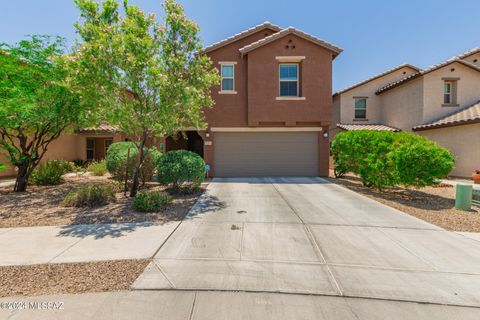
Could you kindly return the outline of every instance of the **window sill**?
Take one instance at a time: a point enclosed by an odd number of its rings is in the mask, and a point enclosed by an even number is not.
[[[280,97],[276,97],[276,100],[280,101],[291,100],[295,101],[306,100],[306,97],[294,97],[282,96]]]
[[[458,107],[461,105],[457,104],[443,104],[440,106],[445,107]]]
[[[237,94],[237,91],[219,91],[218,94]]]
[[[356,118],[351,120],[354,121],[358,121],[362,122],[369,121],[369,120],[365,118],[366,119],[361,118],[363,119]]]

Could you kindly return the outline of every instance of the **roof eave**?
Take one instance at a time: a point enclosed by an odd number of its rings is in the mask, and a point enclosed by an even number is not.
[[[431,125],[414,127],[413,126],[412,131],[425,131],[429,130],[438,129],[449,127],[453,127],[458,126],[471,124],[480,123],[480,118],[475,118],[477,119],[473,119],[458,121],[447,123],[435,125]]]
[[[309,41],[331,51],[333,54],[333,60],[344,50],[342,48],[332,45],[325,41],[300,31],[292,27],[289,27],[278,32],[270,36],[253,43],[245,46],[239,49],[241,56],[243,56],[254,50],[284,37],[288,35],[293,34],[307,41]]]
[[[269,29],[273,31],[278,32],[283,29],[277,25],[271,23],[267,21],[263,23],[243,31],[225,39],[219,41],[211,45],[206,47],[202,50],[197,53],[201,54],[205,54],[213,51],[223,47],[237,41],[245,38],[252,34],[265,29]]]

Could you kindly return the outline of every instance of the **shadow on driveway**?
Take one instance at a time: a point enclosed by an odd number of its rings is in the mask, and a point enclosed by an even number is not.
[[[165,223],[125,223],[123,224],[107,224],[85,225],[70,225],[62,226],[58,236],[63,237],[69,236],[70,237],[75,237],[84,238],[90,236],[94,236],[95,239],[101,239],[107,237],[114,238],[118,238],[124,236],[141,228],[146,228],[151,227],[155,225],[161,225]]]

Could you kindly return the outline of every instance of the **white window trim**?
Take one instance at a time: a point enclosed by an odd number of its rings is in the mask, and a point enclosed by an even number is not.
[[[220,66],[220,74],[221,78],[220,89],[219,94],[236,94],[237,92],[235,89],[235,64],[236,66],[237,62],[231,62],[221,61],[223,62],[219,62]],[[231,77],[224,77],[223,74],[223,66],[232,66],[233,70],[233,76]],[[233,83],[232,90],[224,90],[223,87],[223,79],[232,79]]]
[[[281,63],[279,64],[278,73],[279,77],[278,88],[278,97],[276,98],[282,98],[276,100],[283,100],[283,99],[284,98],[288,98],[284,100],[295,100],[297,99],[287,99],[289,98],[298,98],[300,97],[299,86],[299,71],[300,67],[299,63]],[[280,70],[282,65],[296,65],[297,67],[297,81],[296,79],[297,87],[297,95],[295,96],[282,96],[281,93],[281,83],[282,81],[280,75]],[[283,82],[293,82],[295,81],[289,80],[283,80]]]

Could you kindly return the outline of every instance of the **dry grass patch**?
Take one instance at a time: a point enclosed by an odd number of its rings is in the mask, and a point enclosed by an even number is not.
[[[474,232],[480,232],[480,208],[476,207],[472,207],[472,211],[468,212],[455,210],[455,189],[453,186],[441,184],[420,189],[395,187],[396,188],[387,188],[383,192],[363,186],[359,178],[352,175],[347,175],[342,178],[328,178],[332,182],[344,186],[352,190],[382,203],[445,229],[453,231]]]
[[[24,266],[16,266],[0,267],[0,297],[17,296],[23,295],[24,296],[80,293],[128,290],[135,280],[141,274],[148,264],[151,259],[144,259],[140,260],[121,260],[80,263],[58,264],[48,264]]]
[[[92,208],[78,207],[66,207],[62,202],[66,195],[80,186],[91,183],[99,183],[111,181],[108,175],[99,177],[87,174],[66,178],[66,183],[55,186],[29,186],[28,192],[20,193],[11,192],[12,187],[0,188],[0,227],[22,227],[56,225],[88,224],[147,222],[163,222],[173,220],[181,220],[203,192],[206,185],[193,194],[175,195],[173,201],[158,212],[138,212],[132,208],[132,199],[122,193],[117,193],[115,202],[99,207]],[[164,188],[155,183],[148,183],[144,188],[150,190],[164,191]]]

